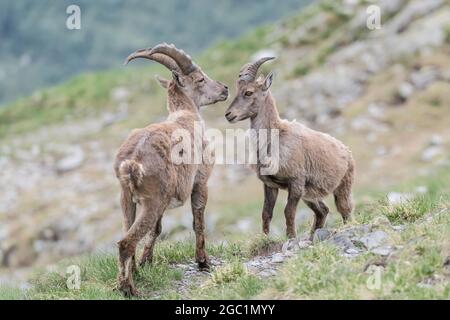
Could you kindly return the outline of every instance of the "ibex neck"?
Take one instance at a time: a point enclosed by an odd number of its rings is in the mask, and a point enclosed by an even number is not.
[[[175,85],[171,84],[167,91],[167,108],[170,114],[171,113],[184,110],[185,111],[190,111],[198,115],[199,115],[199,111],[197,106],[195,105],[194,101],[187,96]]]
[[[267,96],[264,102],[260,107],[257,115],[251,119],[251,129],[280,129],[281,121],[275,102],[270,92],[268,92]]]

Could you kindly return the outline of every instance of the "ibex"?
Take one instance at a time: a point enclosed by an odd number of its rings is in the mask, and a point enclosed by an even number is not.
[[[264,165],[259,158],[255,167],[258,177],[264,183],[264,203],[262,212],[263,232],[267,235],[279,189],[287,189],[288,193],[287,204],[284,211],[286,220],[286,233],[289,238],[296,238],[295,218],[296,210],[300,198],[316,214],[311,231],[311,239],[315,230],[324,226],[329,210],[322,198],[333,193],[337,209],[346,223],[351,217],[353,206],[351,189],[354,177],[354,161],[350,150],[342,143],[329,135],[313,130],[295,121],[290,122],[280,119],[274,99],[269,89],[272,83],[273,77],[272,71],[267,77],[261,76],[256,80],[258,69],[264,62],[274,59],[274,57],[264,57],[253,63],[247,63],[241,68],[237,85],[237,94],[225,114],[228,121],[233,123],[250,118],[251,129],[256,130],[256,139],[262,139],[258,134],[259,129],[278,130],[279,135],[279,156],[278,171],[272,175],[264,175],[260,173]],[[268,149],[278,147],[270,145],[270,141],[266,142]]]
[[[155,61],[165,66],[172,72],[172,80],[158,79],[167,90],[167,108],[169,112],[167,120],[133,131],[119,149],[115,161],[114,168],[121,187],[121,205],[123,213],[123,227],[125,235],[118,243],[119,255],[118,288],[126,296],[138,294],[133,283],[133,272],[135,268],[135,253],[138,242],[147,234],[149,235],[144,247],[140,265],[152,261],[154,244],[161,231],[161,219],[166,209],[182,206],[190,196],[192,205],[193,227],[196,237],[196,261],[200,269],[209,269],[209,262],[205,247],[204,224],[204,212],[208,194],[207,182],[213,167],[212,163],[191,164],[187,163],[175,164],[170,156],[174,145],[180,141],[174,141],[173,135],[176,130],[186,130],[190,136],[194,137],[194,124],[199,125],[204,132],[203,120],[199,112],[199,107],[226,100],[228,96],[228,88],[223,84],[208,77],[184,52],[173,45],[159,44],[153,48],[137,50],[126,59],[125,64],[136,58],[143,58]],[[179,152],[192,152],[193,147],[189,150],[182,150]],[[208,142],[203,139],[202,146]],[[137,205],[140,213],[136,215]]]

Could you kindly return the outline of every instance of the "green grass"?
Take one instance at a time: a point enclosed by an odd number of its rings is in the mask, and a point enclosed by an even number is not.
[[[244,240],[222,243],[208,243],[207,250],[209,254],[223,261],[222,265],[213,269],[210,275],[189,280],[182,293],[177,286],[183,278],[183,270],[177,267],[176,263],[192,263],[194,259],[194,238],[179,242],[159,241],[155,249],[154,264],[140,268],[135,277],[136,286],[146,299],[241,299],[264,298],[313,299],[448,299],[450,291],[450,271],[446,263],[450,256],[450,217],[449,210],[450,170],[447,166],[425,181],[412,181],[410,189],[419,183],[428,185],[428,192],[403,204],[388,206],[382,198],[360,208],[355,223],[366,223],[377,222],[390,236],[391,244],[399,249],[384,261],[384,268],[376,269],[367,266],[380,261],[380,257],[368,252],[351,259],[342,256],[338,249],[326,243],[319,243],[310,248],[302,250],[279,268],[278,275],[269,279],[262,279],[248,272],[242,263],[256,255],[263,255],[279,248],[284,239],[254,235]],[[23,291],[9,287],[0,287],[0,299],[124,299],[116,290],[117,256],[111,253],[100,253],[62,261],[54,271],[38,271],[32,279],[30,289]],[[68,289],[66,268],[71,265],[78,265],[81,271],[81,288],[77,290]],[[369,286],[377,271],[380,278],[380,287]],[[401,233],[391,229],[386,218],[394,225],[403,225],[404,229]]]

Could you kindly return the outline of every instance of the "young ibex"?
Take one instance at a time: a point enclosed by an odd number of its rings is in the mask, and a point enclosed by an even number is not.
[[[153,48],[138,50],[127,58],[126,63],[137,58],[146,58],[160,63],[172,71],[172,80],[158,79],[167,90],[167,106],[169,115],[166,121],[133,131],[120,148],[116,157],[114,168],[121,187],[121,203],[123,214],[124,237],[118,242],[119,254],[118,288],[126,295],[138,295],[133,283],[133,273],[135,266],[135,253],[138,242],[147,234],[149,235],[139,265],[152,261],[154,243],[161,231],[161,219],[166,209],[181,206],[191,196],[193,224],[196,237],[196,261],[200,269],[209,269],[209,261],[205,249],[204,226],[204,211],[207,200],[207,182],[214,164],[202,162],[198,164],[183,163],[179,164],[174,163],[171,157],[172,147],[180,141],[174,141],[173,135],[176,130],[186,130],[193,138],[194,134],[194,124],[204,130],[203,120],[199,112],[199,107],[226,100],[228,96],[228,88],[223,84],[208,77],[182,50],[178,50],[174,45],[160,44]],[[137,204],[140,212],[136,217]],[[194,150],[183,150],[179,152],[191,152]],[[205,139],[202,144],[208,144]]]
[[[315,214],[315,218],[311,232],[311,238],[316,229],[323,227],[329,210],[322,198],[333,193],[337,209],[342,216],[344,223],[350,219],[353,207],[351,190],[354,176],[354,161],[350,150],[342,143],[329,135],[310,129],[296,121],[290,122],[280,119],[274,99],[269,89],[273,78],[273,72],[266,77],[256,78],[259,67],[265,62],[275,58],[267,57],[242,66],[237,84],[237,94],[225,114],[228,121],[232,123],[250,118],[251,128],[256,130],[256,139],[262,139],[258,134],[259,129],[278,130],[279,134],[279,156],[278,171],[272,175],[262,175],[260,170],[264,167],[259,158],[255,167],[258,177],[264,184],[264,204],[262,213],[263,231],[267,235],[279,189],[288,189],[288,200],[284,211],[286,220],[287,235],[290,239],[296,237],[295,218],[296,209],[300,198]],[[266,141],[269,149],[277,146],[270,146],[270,141]]]

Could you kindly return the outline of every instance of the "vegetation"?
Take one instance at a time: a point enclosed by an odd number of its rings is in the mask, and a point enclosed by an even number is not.
[[[368,252],[351,259],[344,257],[332,244],[320,243],[310,248],[302,250],[280,267],[278,275],[268,280],[260,278],[248,272],[242,263],[257,254],[265,254],[260,250],[283,240],[256,236],[249,240],[223,244],[208,244],[210,255],[223,261],[223,265],[214,268],[210,275],[197,279],[191,279],[181,291],[183,271],[179,264],[191,263],[194,252],[194,241],[177,242],[163,241],[157,243],[154,263],[139,270],[136,279],[137,286],[145,299],[178,299],[183,298],[204,299],[248,299],[252,298],[287,299],[445,299],[450,297],[449,267],[450,219],[449,211],[450,205],[450,169],[445,169],[439,176],[429,179],[429,185],[438,184],[441,191],[428,193],[402,207],[395,206],[388,210],[384,207],[370,215],[369,222],[376,221],[380,214],[386,216],[396,225],[405,226],[402,232],[395,232],[389,227],[384,230],[390,233],[398,250],[385,259]],[[116,255],[111,253],[100,253],[66,261],[57,266],[55,272],[40,271],[33,278],[31,288],[24,291],[9,287],[0,287],[0,299],[123,299],[115,289],[117,266]],[[81,269],[81,288],[77,290],[67,289],[65,269],[70,265],[78,265]],[[380,285],[371,287],[369,283],[377,269],[370,269],[371,265],[377,266],[382,265]],[[361,219],[361,213],[357,213],[357,220]],[[380,208],[375,200],[375,208]]]

